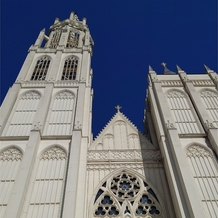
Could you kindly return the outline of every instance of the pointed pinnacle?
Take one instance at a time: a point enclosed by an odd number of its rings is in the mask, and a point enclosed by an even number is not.
[[[44,27],[41,31],[41,32],[45,32],[45,28]]]
[[[212,71],[214,71],[209,68],[209,67],[204,64],[204,67],[207,72]]]
[[[149,71],[154,71],[152,67],[149,65]]]
[[[178,71],[183,71],[177,64],[176,66]]]

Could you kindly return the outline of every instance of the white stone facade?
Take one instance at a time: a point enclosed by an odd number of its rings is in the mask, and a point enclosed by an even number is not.
[[[206,67],[207,74],[202,75],[188,75],[178,67],[178,75],[157,75],[155,71],[150,68],[148,77],[149,81],[149,86],[147,90],[145,120],[145,134],[141,133],[117,107],[117,112],[97,137],[93,141],[91,128],[92,118],[92,76],[91,61],[93,42],[84,18],[81,22],[75,14],[71,13],[70,18],[63,21],[56,20],[50,28],[49,36],[45,35],[45,30],[41,31],[34,45],[30,47],[27,57],[14,84],[10,89],[1,107],[1,139],[0,158],[1,168],[0,217],[11,218],[37,218],[41,217],[52,218],[89,218],[114,217],[125,218],[142,217],[153,218],[158,217],[183,218],[217,217],[218,205],[217,169],[218,141],[218,78],[215,72]],[[43,47],[43,40],[47,41]]]

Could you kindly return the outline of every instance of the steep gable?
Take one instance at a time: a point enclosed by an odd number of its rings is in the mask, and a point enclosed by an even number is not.
[[[118,111],[105,127],[103,129],[93,142],[89,149],[90,150],[112,150],[117,149],[121,150],[130,149],[155,149],[155,148],[143,135],[125,115],[119,111]]]

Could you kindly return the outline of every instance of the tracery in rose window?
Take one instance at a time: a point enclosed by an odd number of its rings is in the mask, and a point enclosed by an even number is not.
[[[95,198],[94,203],[94,209],[93,213],[94,217],[151,217],[149,218],[156,217],[163,217],[159,201],[157,197],[152,189],[148,184],[148,183],[141,178],[126,171],[122,171],[121,173],[115,175],[109,179],[105,182],[103,184],[98,191]]]

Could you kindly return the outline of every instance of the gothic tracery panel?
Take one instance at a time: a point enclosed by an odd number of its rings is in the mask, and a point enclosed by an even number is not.
[[[0,217],[3,217],[9,200],[10,198],[13,187],[16,177],[20,164],[23,155],[19,149],[12,147],[1,151],[0,154],[0,185]]]
[[[65,61],[63,70],[61,80],[76,80],[77,74],[78,62],[78,58],[72,56],[72,57],[67,58],[67,60]]]
[[[57,47],[59,43],[62,31],[61,29],[58,29],[54,31],[52,35],[51,42],[50,40],[49,48],[57,48]]]
[[[177,129],[180,135],[181,134],[182,134],[202,133],[202,131],[200,128],[197,118],[197,116],[191,107],[189,101],[188,96],[184,93],[180,91],[176,90],[172,90],[167,93],[167,97],[168,103],[170,107],[174,121],[175,121]]]
[[[29,135],[33,122],[38,105],[41,97],[39,93],[34,91],[30,91],[22,95],[18,102],[18,103],[10,121],[9,126],[5,134],[7,136],[24,136]]]
[[[55,97],[53,101],[52,107],[49,113],[50,113],[48,117],[46,126],[45,131],[45,135],[69,135],[70,133],[72,121],[72,117],[74,104],[74,94],[68,91],[62,91],[64,92],[59,92]]]
[[[204,103],[206,108],[210,115],[213,121],[214,126],[218,128],[218,93],[214,91],[210,90],[202,90],[200,94],[201,98]]]
[[[70,48],[78,47],[79,43],[80,32],[79,34],[79,32],[75,30],[71,30],[69,33],[67,44],[68,45],[65,47]]]
[[[64,185],[67,155],[65,151],[59,147],[52,147],[43,152],[40,158],[37,168],[36,177],[33,186],[32,190],[29,190],[29,195],[28,199],[25,203],[28,205],[26,213],[27,213],[27,217],[37,218],[42,217],[49,217],[56,218],[60,217],[60,211],[63,194],[63,187]]]
[[[133,174],[124,170],[120,173],[116,174],[104,182],[96,194],[94,201],[93,213],[93,217],[128,217],[163,217],[163,212],[160,205],[159,201],[157,197],[152,189],[145,180],[142,179]]]
[[[212,154],[206,149],[202,146],[196,145],[190,145],[186,151],[186,153],[193,175],[194,179],[200,195],[203,207],[207,213],[207,217],[213,218],[217,217],[218,199],[218,191],[217,187],[218,175],[218,167]]]
[[[46,56],[44,56],[37,60],[35,67],[30,80],[45,80],[48,70],[51,60],[50,57]]]

